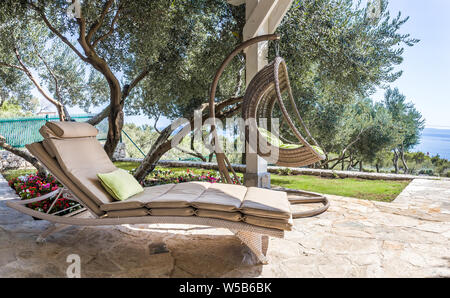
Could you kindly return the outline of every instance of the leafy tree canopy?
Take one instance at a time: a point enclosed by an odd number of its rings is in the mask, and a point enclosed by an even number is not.
[[[25,105],[20,101],[13,98],[9,98],[11,99],[0,100],[0,118],[9,118],[24,117],[28,117],[33,116],[33,114],[36,110],[38,106],[37,99],[34,98],[29,101],[30,105]]]

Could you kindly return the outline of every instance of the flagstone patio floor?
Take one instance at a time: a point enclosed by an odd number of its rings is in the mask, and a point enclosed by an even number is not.
[[[196,226],[174,225],[148,225],[105,227],[71,227],[50,236],[44,244],[36,244],[35,239],[50,224],[45,221],[36,221],[5,206],[5,201],[17,197],[0,175],[0,277],[65,277],[68,266],[67,257],[74,253],[81,257],[81,277],[450,277],[450,180],[413,180],[393,203],[374,202],[351,198],[330,196],[331,206],[328,212],[314,218],[295,220],[294,230],[286,233],[285,239],[271,238],[268,255],[270,263],[266,265],[255,265],[253,256],[245,246],[227,230]]]

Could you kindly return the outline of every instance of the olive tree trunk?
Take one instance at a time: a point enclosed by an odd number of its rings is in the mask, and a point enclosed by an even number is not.
[[[139,167],[138,167],[134,176],[138,181],[142,181],[156,166],[157,163],[164,154],[173,148],[172,143],[169,139],[171,135],[177,127],[173,127],[170,123],[160,134],[158,138],[152,146],[148,153]],[[242,97],[234,98],[228,99],[216,104],[216,119],[225,119],[233,116],[239,112],[241,108]],[[194,115],[189,120],[190,129],[183,129],[176,135],[179,143],[190,133],[194,130]],[[207,114],[202,114],[202,123],[210,116]],[[206,109],[207,105],[203,105],[200,109],[202,111]],[[231,105],[236,105],[223,111],[222,110]]]
[[[393,154],[394,152],[394,156],[392,160],[393,161],[393,165],[395,170],[395,173],[398,174],[399,170],[398,162],[399,158],[399,155],[395,149],[394,148]]]
[[[400,159],[401,159],[404,171],[404,174],[407,174],[409,170],[409,168],[406,162],[404,151],[404,148],[403,143],[402,145],[399,151],[400,151]]]

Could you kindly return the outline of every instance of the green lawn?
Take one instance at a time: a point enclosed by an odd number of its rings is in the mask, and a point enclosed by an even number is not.
[[[138,167],[139,164],[135,162],[114,162],[115,166],[119,168],[126,169],[124,170],[130,171]]]
[[[306,176],[302,175],[298,176],[287,176],[271,175],[271,181],[272,185],[276,185],[285,188],[298,189],[326,194],[336,195],[377,201],[390,202],[394,200],[411,181],[397,181],[375,180],[370,180],[350,178],[340,179],[323,178],[315,176]]]
[[[289,176],[271,175],[271,182],[273,186],[279,186],[285,188],[298,189],[326,194],[335,195],[358,198],[367,200],[371,200],[389,202],[393,201],[409,183],[409,181],[397,181],[369,180],[349,178],[343,179],[337,179],[323,178],[315,176],[307,176],[303,175],[295,176]],[[3,173],[7,180],[19,176],[34,172],[33,170],[11,170]],[[127,170],[131,170],[137,167],[138,163],[126,162],[115,162],[116,166]],[[156,167],[160,170],[171,170],[176,173],[179,172],[186,172],[186,168],[172,168]],[[211,170],[197,169],[190,169],[196,174],[200,174],[210,172],[216,172]],[[242,176],[242,174],[237,175]]]

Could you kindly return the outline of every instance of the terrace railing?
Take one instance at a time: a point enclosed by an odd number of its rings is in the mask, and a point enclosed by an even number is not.
[[[28,144],[44,140],[39,133],[39,129],[48,121],[59,121],[59,118],[54,116],[47,116],[45,117],[14,118],[0,119],[0,135],[5,138],[7,143],[16,148],[21,148]],[[91,118],[91,115],[79,115],[70,117],[76,121],[85,121]],[[106,131],[100,127],[101,123],[97,127],[101,131],[97,137],[100,140],[106,140]]]
[[[6,143],[16,148],[22,148],[29,144],[42,141],[43,137],[40,135],[39,130],[47,121],[59,121],[59,117],[55,116],[49,117],[48,115],[45,117],[11,118],[0,119],[0,136],[2,136],[6,139]],[[105,119],[96,126],[100,130],[97,139],[100,141],[105,141],[106,139],[108,127],[107,119]],[[145,158],[146,154],[143,151],[123,129],[122,132],[135,148],[136,147]],[[71,117],[73,120],[82,122],[94,117],[91,115],[77,115]],[[120,142],[123,141],[121,136]]]

